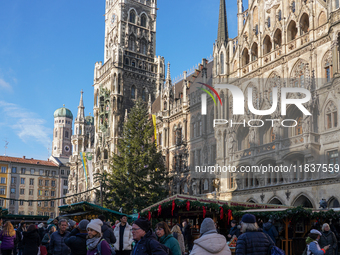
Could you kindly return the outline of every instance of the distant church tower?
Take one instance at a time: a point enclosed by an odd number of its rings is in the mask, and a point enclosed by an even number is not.
[[[65,108],[65,104],[62,108],[57,109],[54,113],[54,124],[53,145],[52,156],[57,157],[61,157],[68,158],[72,153],[71,134],[72,136],[72,125],[73,117],[72,113],[69,109]]]
[[[96,133],[95,140],[95,171],[108,170],[109,165],[108,161],[109,155],[117,152],[116,146],[118,139],[121,135],[122,131],[122,124],[124,120],[125,110],[129,111],[139,97],[148,102],[150,96],[152,103],[160,93],[165,78],[164,57],[155,57],[156,47],[156,24],[157,0],[119,0],[115,1],[111,0],[106,0],[105,23],[105,42],[104,63],[98,61],[95,65],[94,76],[94,121]]]

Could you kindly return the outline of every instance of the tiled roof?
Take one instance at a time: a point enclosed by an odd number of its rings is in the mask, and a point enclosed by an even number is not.
[[[0,162],[18,163],[25,164],[37,165],[50,166],[57,166],[56,164],[50,161],[49,161],[34,159],[21,158],[5,156],[0,156]]]

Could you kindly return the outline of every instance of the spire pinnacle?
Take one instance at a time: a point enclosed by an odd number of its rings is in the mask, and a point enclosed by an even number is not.
[[[226,7],[225,0],[220,0],[219,18],[218,29],[218,34],[217,39],[218,43],[223,43],[228,41],[228,33],[227,20]]]
[[[75,118],[79,121],[85,120],[84,119],[84,115],[85,117],[84,110],[85,108],[83,102],[83,90],[81,90],[81,95],[79,104],[78,109],[77,118]]]
[[[171,80],[170,69],[170,62],[168,62],[167,67],[168,65],[167,70],[167,78],[165,79],[170,80]]]

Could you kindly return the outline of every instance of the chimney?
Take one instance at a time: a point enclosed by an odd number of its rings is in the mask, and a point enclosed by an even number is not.
[[[21,157],[24,159],[25,159],[25,156]]]

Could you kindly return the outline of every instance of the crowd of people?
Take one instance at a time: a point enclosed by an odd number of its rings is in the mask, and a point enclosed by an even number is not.
[[[182,255],[188,254],[193,255],[231,255],[231,251],[227,241],[236,240],[235,251],[236,255],[264,255],[271,254],[272,249],[277,249],[276,244],[278,232],[272,220],[262,224],[251,214],[245,214],[239,224],[236,220],[231,221],[231,227],[229,233],[225,236],[220,234],[216,223],[210,218],[205,218],[200,227],[200,237],[193,241],[190,222],[185,221],[180,224],[175,224],[172,228],[164,221],[156,223],[154,230],[150,221],[144,218],[137,219],[130,226],[127,220],[127,216],[123,215],[112,227],[103,214],[90,221],[84,219],[79,222],[63,219],[55,220],[49,225],[42,223],[29,225],[22,221],[16,229],[9,220],[3,226],[0,219],[1,230],[0,235],[1,247],[1,255],[105,255],[115,254],[120,255]],[[304,254],[309,255],[336,255],[338,251],[337,240],[337,232],[332,225],[324,223],[319,231],[315,225],[306,239],[306,248]]]

